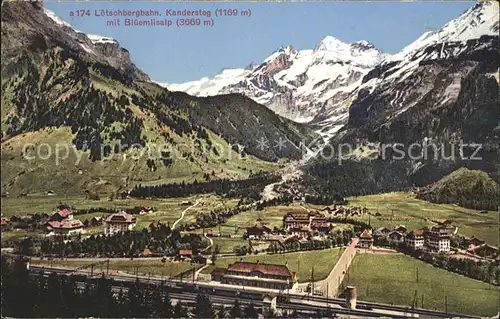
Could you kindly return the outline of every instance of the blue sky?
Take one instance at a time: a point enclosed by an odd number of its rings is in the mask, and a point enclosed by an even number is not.
[[[154,2],[138,2],[60,2],[46,2],[46,6],[64,20],[83,32],[112,37],[118,40],[122,46],[130,51],[133,61],[155,81],[171,83],[185,82],[215,75],[225,68],[245,67],[252,62],[258,64],[282,45],[291,45],[298,49],[313,49],[327,34],[347,43],[363,40],[371,41],[380,51],[395,53],[418,38],[421,34],[429,29],[437,29],[472,6],[475,2],[349,2],[269,2],[259,3],[237,2],[186,3]],[[106,18],[92,16],[83,18],[70,17],[70,10],[88,9],[92,12],[96,9],[121,10],[158,10],[163,12],[167,9],[202,9],[206,10],[225,9],[251,10],[252,15],[248,17],[213,17],[216,24],[212,27],[132,27],[122,26],[112,27],[106,26]]]

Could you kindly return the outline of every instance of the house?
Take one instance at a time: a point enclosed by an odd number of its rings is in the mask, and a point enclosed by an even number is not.
[[[310,222],[310,214],[308,213],[289,213],[284,216],[283,221],[283,226],[284,228],[289,230],[292,228],[300,228],[304,226],[309,226]]]
[[[272,232],[272,229],[264,225],[259,223],[251,227],[248,227],[245,234],[247,238],[251,238],[252,239],[256,238],[260,238],[269,234]]]
[[[402,243],[404,240],[404,234],[400,232],[396,231],[393,231],[389,233],[387,237],[388,242],[392,244],[397,244],[395,245]]]
[[[426,233],[424,229],[418,229],[413,231],[412,231],[406,235],[405,240],[408,246],[413,248],[414,249],[420,249],[424,248],[425,242],[425,235]]]
[[[471,237],[468,241],[469,249],[479,246],[485,243],[484,241],[477,239],[479,238]]]
[[[73,213],[71,209],[69,208],[63,208],[61,209],[57,209],[51,217],[50,220],[53,221],[61,221],[65,219],[73,219]]]
[[[191,259],[193,255],[193,254],[192,250],[188,249],[180,249],[178,253],[178,255],[180,258],[181,259]]]
[[[220,235],[221,234],[217,233],[211,231],[207,233],[205,233],[206,238],[207,237],[220,237]]]
[[[374,240],[375,239],[384,238],[388,238],[387,237],[391,231],[391,230],[385,227],[383,227],[376,229],[373,233]]]
[[[311,217],[310,227],[313,231],[325,234],[328,234],[331,230],[332,228],[330,223],[326,218],[318,217],[313,217],[312,219]]]
[[[396,231],[404,234],[405,233],[407,232],[407,228],[404,225],[400,225],[394,229]]]
[[[122,211],[122,212],[112,214],[107,217],[104,222],[104,231],[106,235],[110,235],[131,230],[135,227],[136,223],[136,218],[132,215]]]
[[[357,245],[359,248],[368,249],[372,249],[373,247],[374,238],[373,237],[370,230],[366,229],[360,234],[359,241]]]
[[[56,235],[71,235],[79,233],[83,230],[84,226],[82,222],[80,220],[76,219],[64,219],[61,221],[51,221],[47,222],[46,227],[47,225],[47,230],[52,233],[52,232]]]
[[[272,289],[283,290],[292,288],[293,282],[293,274],[287,264],[283,265],[273,264],[263,264],[258,261],[254,263],[241,261],[229,265],[227,269],[223,270],[217,267],[211,274],[212,280],[217,280],[224,284],[244,286],[260,287]]]
[[[311,235],[311,229],[307,226],[302,226],[304,227],[290,228],[289,230],[290,234],[299,238],[309,238]]]
[[[356,209],[354,209],[350,211],[350,215],[353,216],[361,216],[362,214],[362,212]]]
[[[430,228],[426,235],[426,245],[430,251],[437,252],[450,252],[450,239],[453,234],[453,229],[445,226],[435,226]]]
[[[189,206],[194,204],[193,203],[192,201],[183,201],[182,200],[181,205],[185,206]]]
[[[53,191],[51,190],[50,190],[47,191],[47,196],[53,196],[57,194]]]
[[[487,244],[483,244],[481,245],[468,250],[468,252],[477,256],[485,258],[489,258],[493,259],[499,257],[499,250],[497,247],[491,246]]]
[[[96,216],[92,218],[89,222],[89,226],[94,227],[102,225],[103,221],[103,217],[98,217]]]
[[[226,268],[215,268],[211,273],[211,280],[213,281],[217,281],[221,282],[222,280],[222,278],[226,271]]]
[[[308,237],[312,230],[322,233],[326,234],[330,232],[331,226],[328,220],[319,212],[315,211],[316,212],[302,213],[289,213],[284,216],[283,223],[283,227],[293,234],[296,234],[300,237]]]
[[[449,225],[453,222],[451,220],[447,219],[432,219],[431,221],[440,225]]]
[[[337,209],[335,209],[331,211],[329,211],[329,215],[333,216],[337,216],[342,215],[344,214],[344,210],[341,208]]]
[[[7,227],[9,224],[9,220],[5,217],[1,217],[1,227],[2,229]]]

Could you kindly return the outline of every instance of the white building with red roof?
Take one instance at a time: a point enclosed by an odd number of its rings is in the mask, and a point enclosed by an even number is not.
[[[131,230],[136,226],[136,217],[123,211],[121,212],[112,214],[107,217],[104,222],[104,230],[105,234],[110,235]]]
[[[49,232],[49,234],[60,235],[73,235],[82,232],[84,227],[83,223],[77,219],[64,219],[60,221],[55,221],[57,220],[47,222],[47,229]]]
[[[53,221],[61,221],[65,219],[73,219],[73,213],[71,209],[67,208],[63,208],[61,209],[57,209],[51,217],[50,219]]]
[[[265,264],[257,262],[253,263],[240,261],[232,264],[225,270],[218,268],[216,269],[217,273],[212,276],[212,278],[219,281],[224,284],[258,287],[281,290],[290,289],[293,285],[294,275],[287,264],[283,265],[275,264]]]
[[[418,229],[412,231],[406,235],[405,242],[406,240],[407,245],[414,249],[423,249],[425,244],[425,240],[426,230],[424,229]]]

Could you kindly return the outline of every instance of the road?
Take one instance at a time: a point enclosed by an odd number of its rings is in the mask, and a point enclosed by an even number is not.
[[[351,263],[357,251],[356,246],[359,240],[358,238],[353,238],[350,244],[346,248],[336,264],[328,276],[323,280],[314,283],[314,290],[321,292],[325,295],[332,296],[336,296],[339,289]]]
[[[199,201],[195,201],[197,202],[195,203],[184,210],[182,211],[181,216],[178,220],[176,220],[172,226],[172,229],[176,229],[175,228],[180,221],[184,218],[186,212],[190,209],[194,207],[199,204]]]
[[[216,303],[224,304],[232,304],[236,296],[241,303],[247,303],[251,302],[257,305],[262,304],[263,297],[272,293],[279,295],[285,300],[278,302],[278,308],[283,308],[314,312],[318,310],[322,310],[331,309],[334,313],[343,314],[349,314],[353,316],[368,317],[372,317],[389,316],[393,318],[402,318],[415,317],[422,314],[426,318],[448,318],[452,317],[469,318],[481,318],[478,316],[474,316],[459,314],[448,313],[437,311],[417,308],[411,309],[407,307],[359,301],[357,303],[357,309],[353,310],[344,308],[345,300],[338,298],[328,298],[268,289],[253,287],[248,287],[234,286],[222,284],[218,282],[183,282],[179,280],[140,276],[110,275],[118,284],[120,283],[134,282],[137,278],[141,284],[146,285],[153,284],[157,285],[162,283],[169,287],[177,289],[178,293],[175,297],[185,300],[192,299],[197,292],[201,291],[209,295]],[[46,272],[54,272],[62,274],[68,274],[73,270],[52,268],[50,269],[40,267],[30,266],[30,272],[35,273],[42,271]]]

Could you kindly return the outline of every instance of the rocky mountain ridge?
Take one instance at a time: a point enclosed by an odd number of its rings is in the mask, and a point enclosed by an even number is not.
[[[312,50],[297,50],[290,46],[280,48],[258,66],[251,69],[240,69],[226,70],[212,79],[204,78],[198,81],[179,84],[164,84],[171,89],[184,91],[194,95],[207,96],[230,92],[241,93],[267,106],[277,113],[298,122],[308,122],[327,138],[335,135],[348,123],[349,109],[356,99],[383,86],[393,86],[409,77],[418,66],[434,60],[452,60],[484,43],[479,40],[483,37],[493,37],[498,35],[498,3],[486,1],[477,4],[438,30],[426,32],[418,39],[396,54],[391,55],[382,53],[366,41],[360,41],[350,44],[346,44],[330,36],[326,37]],[[401,112],[415,104],[412,98],[408,98],[407,90],[398,90],[399,94],[387,103],[405,105],[396,112]],[[447,92],[447,98],[452,99],[456,91],[452,85]],[[498,71],[490,74],[498,80]]]
[[[120,187],[130,187],[135,183],[162,183],[220,178],[240,178],[261,170],[272,170],[281,158],[300,159],[303,153],[301,144],[310,145],[318,136],[306,127],[278,116],[267,108],[241,95],[233,94],[207,98],[193,97],[181,92],[173,93],[150,81],[148,76],[131,61],[129,53],[114,40],[77,31],[44,8],[43,3],[3,2],[1,15],[2,27],[2,89],[1,105],[2,115],[2,190],[13,194],[48,191],[79,193],[86,189],[115,190]],[[52,151],[48,159],[29,159],[42,144],[48,145]],[[54,150],[58,147],[68,152],[63,160],[57,158]]]
[[[291,46],[282,47],[272,54],[259,65],[249,69],[232,69],[226,70],[212,79],[204,78],[200,80],[181,84],[163,84],[169,89],[175,91],[184,91],[190,94],[200,96],[208,96],[229,93],[241,93],[268,107],[278,114],[298,122],[309,122],[324,115],[339,116],[338,121],[345,121],[350,93],[360,84],[363,77],[372,68],[385,56],[367,41],[360,41],[350,44],[346,44],[331,36],[326,36],[313,50],[298,50]],[[335,131],[336,127],[328,129]]]

